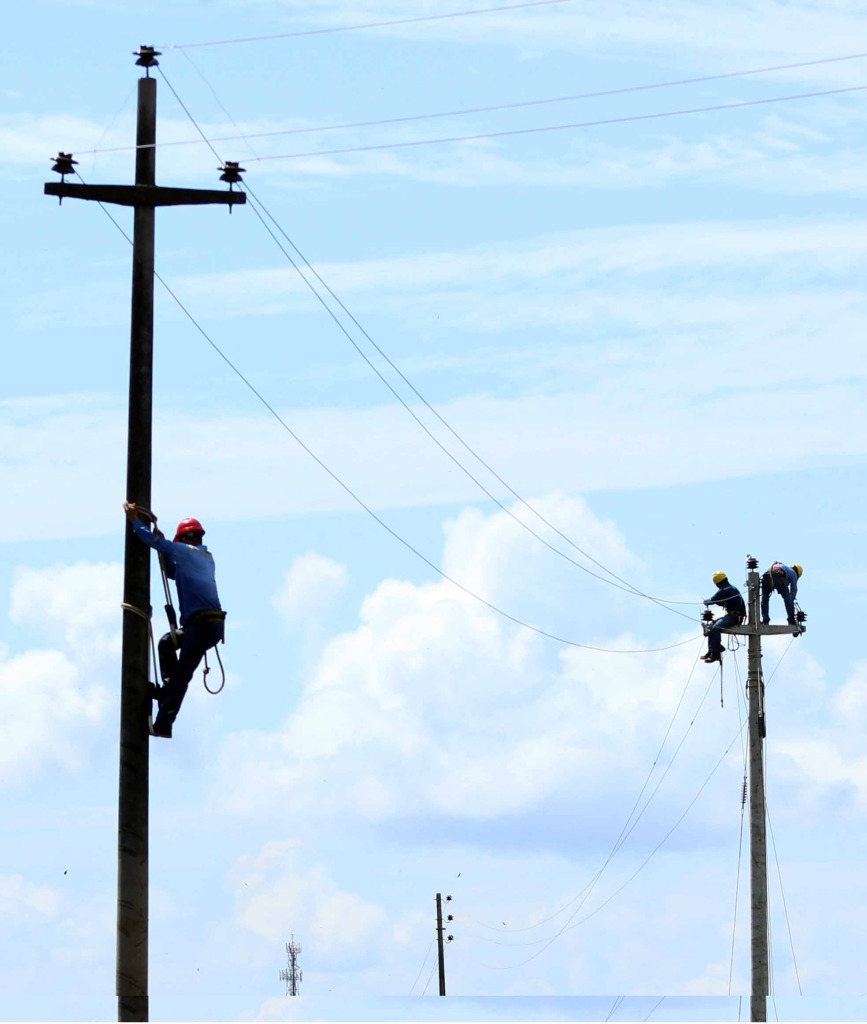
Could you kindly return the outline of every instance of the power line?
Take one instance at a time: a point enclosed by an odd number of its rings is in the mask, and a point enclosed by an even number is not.
[[[769,812],[766,804],[766,811],[770,836],[776,864],[779,884],[784,913],[792,955],[795,974],[799,990],[799,994],[803,996],[791,928],[784,890],[781,870]]]
[[[708,687],[680,743],[674,752],[665,771],[636,819],[632,822],[633,816],[656,768],[692,680],[698,661],[698,651],[685,685],[663,738],[654,758],[651,767],[626,819],[605,860],[587,885],[558,910],[532,925],[506,930],[512,933],[530,931],[543,925],[554,919],[574,904],[582,895],[586,894],[576,910],[586,902],[597,882],[633,830],[651,802],[666,775],[673,764],[709,692]],[[500,929],[477,922],[484,927],[500,932]],[[501,943],[505,945],[518,945],[514,944]],[[541,940],[527,944],[532,945]]]
[[[415,140],[318,150],[251,158],[258,162],[281,160],[287,160],[401,149],[529,135],[652,120],[693,114],[717,112],[804,99],[839,95],[867,90],[866,85],[810,92],[667,111],[545,126]]]
[[[703,792],[741,734],[744,725],[732,739],[687,807],[671,828],[631,876],[602,903],[587,915],[573,923],[571,917],[561,929],[546,941],[543,947],[524,960],[516,964],[499,967],[484,965],[494,970],[511,970],[525,965],[545,952],[562,934],[579,926],[597,914],[633,881],[679,826]],[[580,908],[576,908],[573,916]]]
[[[421,966],[408,994],[412,995],[413,990],[418,981],[427,962],[428,956],[429,956],[434,943],[437,940],[435,935],[431,941],[427,951],[424,956]]]
[[[793,70],[866,58],[867,53],[858,53],[779,65],[773,65],[743,70],[594,91],[569,95],[491,105],[328,125],[322,125],[260,132],[244,133],[219,99],[214,88],[186,51],[184,56],[205,83],[221,109],[236,129],[238,135],[210,136],[209,143],[242,141],[375,127],[483,113],[490,113],[628,94],[718,81],[788,70]],[[123,146],[78,151],[83,155],[133,151],[136,146]],[[201,139],[167,141],[157,144],[158,148],[198,145]]]
[[[476,452],[423,395],[369,334],[316,270],[248,185],[246,189],[255,202],[251,205],[258,219],[293,268],[356,351],[418,425],[451,461],[492,501],[515,522],[552,551],[589,575],[609,585],[647,599],[673,613],[692,621],[692,617],[666,605],[685,602],[668,602],[648,595],[619,576],[581,548],[526,500]],[[285,248],[266,222],[264,213],[308,269],[369,343],[428,409],[463,447],[471,455],[528,510],[576,550],[618,582],[600,576],[553,545],[522,520],[486,487],[433,433],[366,354],[292,256]],[[194,126],[218,160],[222,159],[162,70],[163,79]]]
[[[528,2],[439,14],[348,25],[247,37],[241,37],[205,42],[182,44],[159,44],[162,49],[186,49],[276,40],[388,27],[488,14],[524,9],[551,6],[572,1],[570,0],[528,0]]]
[[[601,904],[589,914],[574,924],[570,923],[588,900],[599,879],[610,862],[622,846],[635,827],[649,805],[674,762],[707,698],[708,694],[713,683],[714,677],[712,677],[707,687],[700,703],[680,743],[672,756],[672,758],[650,796],[636,819],[632,824],[627,831],[625,825],[617,841],[600,869],[587,886],[568,904],[554,915],[551,916],[556,916],[573,903],[584,893],[586,893],[565,923],[555,935],[549,939],[540,939],[525,943],[502,943],[495,940],[486,940],[496,944],[517,947],[522,945],[529,946],[544,944],[543,949],[538,951],[541,953],[557,938],[566,931],[577,926],[592,917],[625,888],[632,880],[643,868],[671,834],[683,818],[687,812],[685,812],[666,836],[639,868],[622,886],[613,893]],[[639,801],[641,793],[630,815],[630,818]],[[652,768],[647,780],[648,782],[654,768]],[[642,789],[642,793],[646,787],[647,781],[645,785]],[[692,804],[686,809],[688,811]],[[653,766],[655,769],[656,760]],[[628,825],[629,819],[626,820]]]
[[[339,486],[355,502],[390,535],[437,574],[473,600],[514,624],[564,645],[604,653],[630,654],[653,653],[669,650],[695,642],[701,636],[696,636],[659,647],[640,649],[609,648],[581,643],[559,636],[512,615],[473,591],[455,579],[398,533],[380,516],[307,445],[233,361],[222,350],[198,322],[161,275],[155,271],[155,277],[191,323],[215,352],[293,439]],[[130,238],[101,202],[101,207],[115,226],[131,244]]]

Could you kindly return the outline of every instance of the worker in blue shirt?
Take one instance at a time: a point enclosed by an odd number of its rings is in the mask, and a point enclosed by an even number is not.
[[[171,739],[173,725],[194,672],[207,651],[223,640],[225,613],[221,607],[216,585],[214,558],[202,542],[205,531],[198,519],[188,518],[180,521],[173,541],[169,541],[157,527],[153,531],[140,520],[138,506],[124,501],[124,510],[135,534],[142,542],[157,550],[164,559],[167,575],[176,581],[180,614],[180,647],[176,654],[174,637],[169,633],[161,639],[159,645],[160,670],[165,685],[157,690],[159,709],[156,719],[150,727],[151,735]]]
[[[795,563],[792,567],[780,562],[774,562],[763,574],[761,580],[761,616],[763,624],[769,624],[769,601],[770,595],[774,590],[782,596],[785,606],[788,623],[792,625],[796,624],[794,603],[797,595],[798,582],[803,572],[803,567]]]
[[[721,630],[741,624],[746,617],[746,607],[740,591],[730,583],[725,572],[715,572],[711,578],[718,589],[712,597],[704,601],[706,608],[715,603],[724,609],[724,614],[714,620],[708,632],[708,651],[701,659],[707,663],[721,662],[723,646]]]

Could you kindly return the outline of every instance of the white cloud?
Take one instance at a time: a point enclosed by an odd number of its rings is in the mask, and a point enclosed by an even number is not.
[[[473,821],[526,813],[545,801],[563,801],[588,773],[617,758],[633,758],[652,741],[659,720],[673,712],[696,653],[693,647],[646,656],[573,650],[557,659],[549,641],[507,622],[446,582],[417,584],[387,579],[362,601],[358,629],[329,641],[308,679],[298,706],[277,732],[240,733],[228,739],[222,761],[221,796],[239,813],[261,814],[273,801],[330,819],[344,815],[379,821],[425,813]],[[554,558],[540,558],[539,543],[528,538],[501,512],[488,518],[469,510],[447,527],[443,563],[481,596],[551,627],[552,622],[577,640],[628,649],[655,645],[626,634],[617,623],[628,620],[628,601]],[[546,518],[575,534],[620,568],[633,562],[614,526],[597,521],[582,500],[556,497],[537,503]]]
[[[346,567],[330,559],[312,552],[297,557],[286,573],[280,589],[271,600],[273,605],[287,625],[292,626],[318,619],[345,588],[347,579]]]
[[[271,841],[257,855],[244,857],[233,867],[229,884],[236,897],[235,918],[238,924],[271,942],[283,941],[296,922],[299,929],[303,926],[308,953],[319,959],[326,958],[332,967],[373,960],[380,945],[386,916],[382,908],[340,887],[334,880],[325,864],[318,862],[308,865],[306,853],[296,841]]]
[[[15,573],[10,604],[10,617],[13,623],[44,629],[50,635],[58,635],[79,658],[120,654],[121,633],[122,565],[115,563],[83,563],[60,565],[45,569],[19,568]]]
[[[61,897],[58,891],[48,886],[30,882],[19,874],[0,875],[0,919],[6,924],[14,923],[17,928],[34,924],[40,921],[56,919],[61,905]]]
[[[58,651],[34,650],[19,656],[0,659],[0,691],[6,711],[0,723],[0,784],[8,785],[18,783],[49,763],[69,769],[78,768],[86,758],[87,738],[102,721],[109,703],[107,689],[91,682],[84,682],[78,669],[68,656]]]

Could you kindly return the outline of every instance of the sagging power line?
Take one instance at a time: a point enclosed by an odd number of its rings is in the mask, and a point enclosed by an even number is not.
[[[515,522],[553,552],[590,576],[616,588],[643,598],[691,621],[692,617],[669,606],[694,602],[670,601],[652,596],[630,583],[584,550],[521,495],[465,440],[427,399],[376,342],[330,287],[248,185],[247,192],[254,201],[253,210],[267,232],[304,283],[356,351],[421,429],[455,466],[459,469],[492,501]],[[422,403],[471,456],[482,466],[526,509],[573,548],[612,578],[605,578],[589,569],[552,544],[521,519],[502,501],[439,440],[367,355],[308,276],[307,271],[313,276],[361,334]],[[218,160],[223,159],[163,72],[162,76],[179,104]],[[266,217],[300,259],[304,270],[283,245],[267,222]]]

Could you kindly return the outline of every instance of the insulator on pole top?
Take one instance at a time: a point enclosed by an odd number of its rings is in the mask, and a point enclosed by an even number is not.
[[[74,160],[71,153],[65,153],[61,151],[54,159],[54,163],[52,167],[52,171],[60,174],[62,178],[67,174],[74,173],[74,167],[78,162]]]
[[[746,563],[748,570],[758,570],[758,559],[748,554]]]
[[[159,62],[156,58],[161,55],[161,52],[157,51],[151,46],[142,45],[139,50],[133,52],[138,58],[135,65],[144,67],[149,78],[149,68],[158,66]]]
[[[246,169],[239,166],[239,162],[235,161],[226,161],[223,166],[217,169],[222,172],[220,176],[220,180],[228,183],[231,191],[233,185],[241,182],[240,174],[246,173]]]

